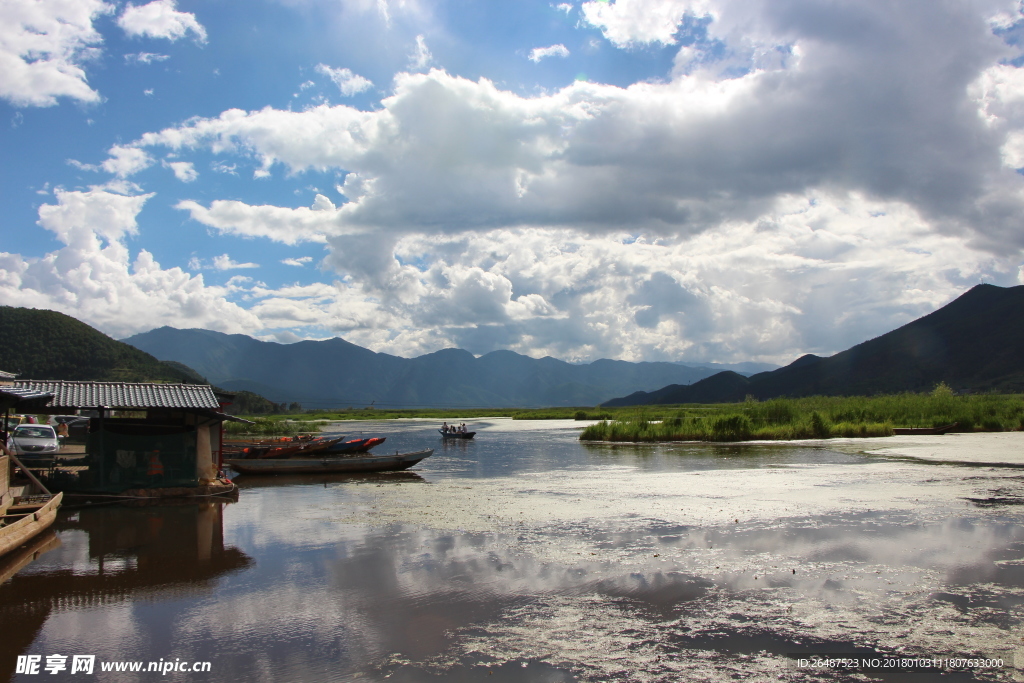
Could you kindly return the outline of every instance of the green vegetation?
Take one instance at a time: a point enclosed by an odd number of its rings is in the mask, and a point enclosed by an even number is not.
[[[0,306],[0,337],[5,341],[0,348],[0,369],[20,374],[20,379],[36,379],[144,382],[194,382],[195,372],[188,369],[163,363],[152,356],[124,343],[117,341],[73,318],[58,312],[6,306]]]
[[[256,393],[242,390],[227,392],[234,394],[233,403],[226,409],[227,413],[235,415],[260,415],[264,416],[273,415],[278,415],[282,417],[287,414],[302,413],[302,407],[298,402],[286,403],[276,403]]]
[[[626,441],[712,441],[779,440],[840,437],[891,436],[893,427],[936,427],[959,422],[958,431],[1004,431],[1024,429],[1024,395],[981,395],[957,396],[943,383],[927,394],[907,393],[873,397],[815,397],[758,401],[749,397],[744,403],[703,405],[653,406],[613,409],[617,416],[611,421],[605,420],[582,430],[581,440]]]
[[[304,413],[304,419],[333,421],[356,420],[377,420],[423,418],[441,420],[469,419],[491,417],[508,417],[514,419],[542,420],[547,419],[571,419],[584,420],[611,419],[616,412],[599,408],[572,407],[530,409],[518,408],[434,409],[397,409],[351,408],[344,410],[321,411],[309,410]],[[286,419],[286,416],[268,416],[272,419]]]
[[[292,436],[304,433],[318,432],[320,427],[319,423],[307,421],[296,421],[284,419],[278,419],[254,418],[254,424],[231,422],[225,422],[225,433],[234,436]]]

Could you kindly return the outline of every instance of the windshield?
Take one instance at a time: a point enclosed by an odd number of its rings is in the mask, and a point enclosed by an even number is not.
[[[47,426],[25,426],[23,425],[16,428],[14,433],[14,437],[19,438],[55,438],[55,433],[51,427]]]

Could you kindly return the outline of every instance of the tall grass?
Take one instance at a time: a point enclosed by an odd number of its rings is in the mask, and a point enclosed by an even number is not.
[[[230,422],[225,422],[225,433],[234,436],[292,436],[302,433],[318,432],[320,425],[316,422],[281,420],[274,420],[263,418],[253,418],[253,424]]]
[[[988,395],[956,396],[943,384],[928,394],[902,394],[872,397],[813,397],[797,399],[748,400],[738,404],[668,406],[650,406],[619,410],[613,420],[605,420],[584,429],[580,438],[584,440],[629,441],[712,441],[779,440],[842,437],[891,436],[893,427],[936,427],[959,422],[958,431],[1003,431],[1024,429],[1024,398],[1020,395]]]

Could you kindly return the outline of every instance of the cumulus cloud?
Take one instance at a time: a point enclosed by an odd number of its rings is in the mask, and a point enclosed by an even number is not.
[[[903,204],[842,195],[789,196],[773,211],[750,221],[732,222],[692,237],[652,240],[628,233],[592,234],[565,228],[503,228],[460,234],[411,233],[387,240],[370,233],[329,237],[327,264],[340,274],[335,282],[272,288],[240,276],[217,288],[176,268],[162,269],[145,250],[131,260],[124,240],[138,231],[137,216],[151,195],[122,195],[100,189],[73,192],[57,189],[54,203],[40,207],[40,223],[67,246],[36,261],[0,254],[0,293],[8,303],[65,310],[113,334],[124,335],[165,324],[269,335],[280,329],[302,330],[305,337],[338,335],[379,351],[411,356],[457,345],[479,354],[499,348],[580,360],[610,357],[632,360],[761,360],[786,363],[802,352],[829,353],[885,331],[935,309],[978,280],[1015,280],[1021,261],[966,249],[963,238],[936,234],[921,215]],[[225,272],[257,264],[237,262],[226,253],[209,261],[196,259],[192,268]],[[311,263],[309,256],[283,260],[291,266]],[[243,294],[249,308],[230,302]],[[330,214],[328,206],[310,213]]]
[[[290,258],[282,259],[280,262],[283,264],[291,266],[302,267],[311,262],[314,259],[310,256],[305,256],[303,257]]]
[[[166,167],[171,169],[177,179],[187,183],[192,182],[198,178],[198,172],[196,171],[192,162],[176,161],[164,161],[163,164]]]
[[[369,89],[374,85],[371,81],[357,74],[354,74],[350,69],[342,68],[335,69],[321,63],[316,66],[316,71],[321,74],[329,77],[338,87],[343,96],[352,96]]]
[[[99,166],[102,170],[120,177],[126,177],[145,169],[149,167],[153,162],[152,158],[141,148],[129,146],[116,145],[109,150],[110,157]]]
[[[560,57],[564,58],[569,56],[570,52],[563,44],[557,44],[548,47],[536,48],[532,49],[528,57],[528,59],[536,63],[548,57]]]
[[[780,197],[819,189],[838,190],[901,201],[921,212],[938,232],[973,236],[975,245],[985,249],[1020,248],[1024,240],[1015,218],[1024,207],[1022,179],[1013,167],[1024,155],[1024,122],[1016,112],[1021,70],[1006,61],[1018,53],[993,32],[990,19],[1006,2],[928,5],[904,3],[895,8],[872,2],[762,2],[667,0],[645,2],[588,3],[589,16],[621,43],[674,40],[668,28],[645,28],[647,20],[677,28],[685,14],[702,17],[706,38],[680,49],[679,69],[668,82],[634,84],[626,88],[578,82],[555,92],[529,98],[501,90],[488,80],[469,81],[438,70],[396,76],[393,94],[375,111],[324,105],[301,112],[233,110],[142,137],[138,146],[205,147],[217,152],[253,154],[261,163],[256,175],[281,162],[295,172],[332,169],[352,174],[369,190],[340,209],[339,224],[384,230],[465,230],[538,225],[610,232],[629,224],[633,230],[666,235],[696,234],[730,220],[749,220],[770,210]],[[725,46],[717,51],[706,47],[715,41]]]
[[[205,28],[199,23],[194,14],[176,11],[176,0],[156,0],[144,5],[134,5],[130,1],[117,22],[129,37],[146,37],[167,39],[175,42],[192,32],[197,42],[206,42],[207,36]]]
[[[940,306],[979,280],[1011,282],[1018,276],[1019,259],[996,257],[966,248],[963,238],[936,234],[921,215],[899,202],[881,202],[857,196],[819,194],[786,197],[775,210],[750,221],[732,222],[693,237],[651,240],[626,233],[598,235],[562,228],[497,229],[459,234],[408,234],[390,241],[372,233],[329,237],[326,264],[342,277],[334,283],[248,291],[258,301],[251,309],[266,329],[301,326],[311,336],[337,335],[379,351],[411,356],[455,345],[480,354],[503,347],[530,354],[592,361],[598,358],[788,362],[804,352],[831,353],[903,324]]]
[[[27,259],[15,254],[0,253],[0,298],[8,305],[58,310],[85,321],[118,338],[164,325],[188,325],[230,332],[251,331],[259,326],[259,318],[228,300],[229,289],[205,285],[202,276],[191,276],[179,268],[162,269],[150,252],[141,249],[133,258],[125,240],[138,231],[137,215],[152,195],[127,196],[100,189],[85,191],[66,191],[58,189],[54,192],[57,204],[45,204],[39,208],[39,225],[54,233],[64,246],[37,259]]]
[[[54,106],[62,96],[85,103],[99,102],[101,96],[88,85],[84,64],[98,56],[102,37],[92,24],[96,18],[114,10],[114,6],[98,0],[8,0],[0,5],[0,96],[15,106]]]
[[[636,43],[651,43],[674,44],[676,33],[685,13],[689,12],[698,16],[703,16],[709,13],[711,3],[706,0],[617,0],[613,3],[597,1],[583,2],[581,8],[584,19],[591,24],[600,28],[607,39],[619,46],[626,46]]]
[[[371,111],[325,104],[302,111],[236,110],[196,118],[113,148],[104,169],[123,178],[153,162],[149,154],[159,147],[184,160],[191,151],[230,157],[215,167],[266,175],[277,164],[294,174],[312,171],[343,175],[338,204],[320,193],[309,207],[258,205],[227,199],[185,200],[176,205],[193,219],[223,234],[290,244],[324,243],[323,267],[338,274],[335,282],[274,290],[238,279],[263,330],[301,326],[319,335],[338,334],[378,350],[410,355],[457,344],[479,353],[498,347],[584,360],[598,357],[785,361],[802,352],[832,353],[926,313],[980,280],[1009,284],[1019,277],[1024,199],[1024,73],[1010,61],[1017,53],[992,31],[999,1],[962,4],[786,1],[631,2],[585,4],[584,15],[616,45],[674,44],[688,14],[707,30],[680,49],[668,79],[622,87],[583,82],[528,97],[438,70],[397,75],[393,92]]]
[[[290,245],[306,242],[324,242],[326,233],[339,233],[339,212],[327,198],[319,194],[312,208],[300,207],[295,209],[273,206],[252,206],[236,200],[215,200],[208,208],[191,199],[177,203],[176,208],[190,212],[192,219],[225,233],[246,237],[262,237]]]

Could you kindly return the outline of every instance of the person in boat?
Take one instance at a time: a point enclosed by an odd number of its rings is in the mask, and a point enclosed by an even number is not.
[[[449,427],[446,421],[445,421],[441,429],[442,433],[446,434],[449,433]]]
[[[459,431],[463,434],[467,433],[467,429],[465,423],[461,423]]]

